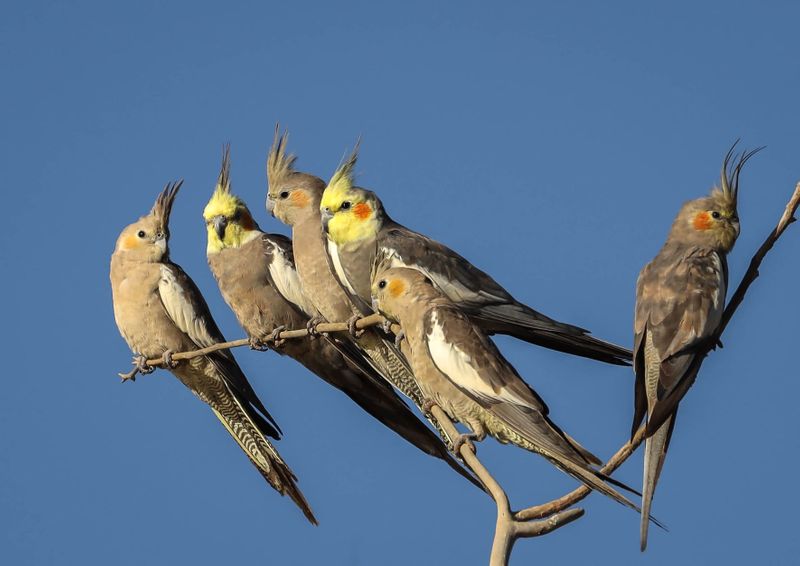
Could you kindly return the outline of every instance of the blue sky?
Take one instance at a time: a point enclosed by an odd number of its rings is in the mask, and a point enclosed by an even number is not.
[[[130,355],[114,324],[108,280],[108,260],[120,228],[148,210],[165,181],[186,178],[173,215],[172,257],[196,279],[227,337],[243,336],[206,267],[202,210],[216,177],[222,143],[232,142],[234,190],[249,202],[264,230],[286,232],[264,212],[265,156],[276,120],[287,126],[301,167],[327,178],[358,136],[363,135],[359,181],[380,193],[394,217],[458,250],[533,307],[619,343],[631,344],[635,277],[658,250],[681,203],[708,192],[730,143],[740,136],[747,147],[767,145],[742,174],[742,234],[730,260],[732,285],[738,282],[751,255],[773,226],[800,174],[798,151],[800,72],[796,3],[585,3],[375,2],[192,3],[29,2],[3,6],[0,21],[0,104],[5,236],[1,238],[4,383],[0,416],[0,562],[11,564],[259,563],[264,564],[481,564],[486,562],[494,521],[494,505],[439,463],[410,448],[304,369],[274,354],[238,350],[237,358],[286,434],[279,445],[322,524],[312,529],[291,504],[266,486],[207,408],[164,370],[123,385],[115,374],[128,368]],[[671,532],[652,531],[648,553],[638,551],[638,516],[595,494],[585,501],[586,517],[546,538],[518,542],[513,563],[611,561],[634,564],[790,562],[800,551],[796,528],[798,442],[794,400],[800,393],[796,363],[800,229],[792,227],[768,258],[753,289],[684,403],[653,509]],[[498,340],[503,351],[549,404],[554,420],[596,453],[608,457],[625,439],[632,414],[632,371],[559,355],[510,339]],[[574,482],[534,455],[486,441],[478,454],[507,488],[516,507],[541,502],[573,488]],[[640,453],[618,473],[621,480],[640,485]]]

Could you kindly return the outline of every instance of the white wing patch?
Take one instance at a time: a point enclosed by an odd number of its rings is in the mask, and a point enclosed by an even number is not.
[[[218,342],[209,334],[203,314],[196,311],[188,294],[191,291],[183,288],[173,272],[168,266],[161,264],[161,276],[159,282],[159,293],[163,304],[169,316],[180,330],[187,334],[195,343],[202,347],[208,347]]]
[[[273,261],[269,265],[269,273],[279,293],[287,300],[295,305],[310,317],[317,316],[317,310],[303,292],[299,276],[296,270],[287,259],[283,249],[276,245],[274,247]]]
[[[358,295],[348,280],[340,259],[337,245],[334,241],[327,239],[328,252],[333,264],[335,272],[342,285],[346,288],[348,292],[354,296]]]
[[[519,405],[528,406],[526,402],[503,387],[496,391],[488,380],[474,367],[472,357],[447,340],[443,327],[439,321],[438,312],[434,309],[431,313],[431,327],[426,337],[428,349],[432,360],[439,370],[457,386],[474,396],[493,401],[504,401]]]
[[[712,332],[718,325],[721,319],[724,310],[724,306],[727,289],[722,261],[718,254],[714,253],[712,256],[715,270],[718,277],[718,285],[712,296],[713,307],[708,317],[708,321],[706,333]]]

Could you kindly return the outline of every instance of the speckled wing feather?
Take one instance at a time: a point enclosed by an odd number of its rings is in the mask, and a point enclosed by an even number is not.
[[[226,340],[218,328],[202,295],[191,278],[178,265],[171,263],[161,264],[161,277],[159,281],[159,294],[165,309],[178,328],[189,336],[198,348],[204,348]],[[263,427],[263,431],[273,438],[280,438],[281,432],[277,424],[260,400],[230,352],[226,350],[220,350],[207,356],[225,379],[228,384],[251,409],[252,417]]]

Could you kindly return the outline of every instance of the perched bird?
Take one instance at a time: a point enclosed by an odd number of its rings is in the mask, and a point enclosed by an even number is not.
[[[303,328],[316,311],[308,299],[303,295],[295,267],[291,242],[282,235],[262,233],[243,200],[231,192],[229,147],[224,151],[221,169],[214,192],[203,213],[207,228],[207,256],[209,265],[224,298],[255,346],[269,342],[278,353],[290,356],[331,385],[341,390],[368,413],[424,452],[443,460],[470,480],[475,481],[452,457],[437,436],[417,418],[393,390],[392,386],[375,371],[352,343],[332,335],[313,340],[305,339],[289,340],[276,344],[277,335],[281,330]]]
[[[733,247],[740,231],[737,203],[740,172],[746,161],[760,149],[742,154],[735,166],[730,166],[735,144],[724,159],[721,176],[721,188],[714,188],[709,196],[686,202],[674,220],[666,242],[656,257],[641,270],[637,283],[634,331],[635,411],[632,430],[633,435],[647,414],[647,436],[645,445],[642,508],[644,517],[649,513],[656,484],[661,471],[674,426],[679,403],[696,377],[695,351],[712,337],[723,315],[728,280],[727,255]],[[641,551],[647,546],[648,522],[642,519],[640,531]]]
[[[286,153],[287,133],[282,135],[276,126],[274,141],[267,158],[268,193],[266,203],[268,212],[292,228],[292,241],[297,272],[303,293],[315,307],[317,314],[309,322],[309,331],[318,321],[325,320],[332,322],[348,321],[353,323],[358,317],[373,313],[369,305],[355,303],[336,277],[327,249],[327,240],[322,228],[322,220],[320,214],[320,201],[326,185],[322,179],[306,173],[296,171],[294,167],[296,156]],[[369,328],[359,337],[353,336],[355,344],[364,352],[381,375],[418,406],[422,401],[421,394],[408,362],[394,342],[381,335],[377,329]],[[448,445],[452,442],[440,428],[439,433]]]
[[[201,349],[225,341],[213,319],[207,305],[198,288],[185,272],[169,259],[169,218],[173,203],[182,183],[167,184],[159,195],[150,213],[129,225],[121,232],[112,255],[110,275],[115,319],[121,334],[135,354],[138,367],[146,373],[152,371],[143,361],[164,357],[171,371],[184,385],[209,406],[264,478],[282,495],[288,494],[313,525],[317,522],[308,503],[296,484],[297,479],[267,437],[279,438],[281,431],[254,391],[231,353],[224,350],[182,361],[172,362],[172,353]]]
[[[464,437],[482,440],[488,434],[502,443],[510,443],[543,456],[556,466],[588,486],[631,508],[639,509],[605,482],[623,485],[591,468],[600,460],[582,447],[549,419],[547,406],[502,355],[491,340],[445,295],[420,271],[408,268],[392,268],[377,274],[371,291],[375,308],[385,316],[401,325],[405,339],[409,344],[411,362],[417,380],[428,403],[435,403],[454,420],[465,424],[472,432]]]
[[[625,348],[591,337],[585,329],[553,320],[518,301],[495,280],[449,248],[392,220],[374,192],[354,186],[353,178],[358,148],[335,173],[328,184],[320,203],[324,228],[328,237],[327,249],[339,280],[350,293],[369,304],[371,274],[379,268],[410,267],[422,271],[485,332],[505,334],[552,349],[614,364],[627,365],[632,353]]]

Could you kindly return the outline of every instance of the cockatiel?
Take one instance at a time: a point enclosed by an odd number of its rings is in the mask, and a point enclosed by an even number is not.
[[[626,365],[632,356],[629,350],[590,336],[586,330],[551,319],[518,301],[495,280],[449,248],[392,220],[375,193],[354,186],[353,178],[358,148],[335,173],[326,187],[320,204],[324,228],[328,236],[327,249],[339,280],[350,293],[368,304],[371,276],[378,268],[409,267],[422,271],[485,332],[507,334],[526,341],[556,350],[614,364]]]
[[[281,134],[276,126],[275,137],[267,159],[268,192],[266,204],[270,213],[292,228],[292,241],[296,266],[303,293],[317,310],[318,316],[311,320],[311,324],[321,320],[333,322],[352,321],[357,317],[373,313],[369,305],[354,303],[335,275],[327,250],[327,240],[322,228],[320,212],[320,201],[326,184],[323,180],[312,175],[296,171],[293,167],[297,157],[286,152],[287,133]],[[377,329],[369,328],[359,337],[354,339],[354,343],[365,353],[382,376],[418,406],[421,402],[421,394],[408,362],[394,342],[380,335]],[[448,444],[452,440],[440,429],[439,433]]]
[[[226,147],[215,190],[203,213],[207,228],[207,256],[210,267],[225,300],[255,344],[267,342],[282,329],[304,328],[316,311],[308,299],[303,295],[294,262],[291,243],[285,236],[261,232],[244,201],[230,191],[230,149]],[[276,347],[272,338],[273,348],[279,353],[288,355],[330,384],[342,391],[371,415],[424,452],[443,460],[471,481],[476,482],[450,455],[438,437],[415,416],[384,379],[369,364],[349,340],[332,335],[318,339],[302,339],[288,340]]]
[[[743,153],[735,166],[729,168],[735,144],[724,159],[721,176],[721,188],[714,188],[709,196],[685,203],[674,221],[666,242],[656,257],[641,270],[637,283],[634,332],[635,410],[632,435],[648,414],[644,462],[642,509],[644,518],[650,510],[653,496],[669,444],[679,403],[696,377],[696,368],[692,367],[695,357],[694,350],[713,335],[723,315],[728,280],[727,255],[733,247],[740,231],[737,202],[740,171],[745,163],[757,150]],[[643,519],[640,530],[641,551],[647,546],[648,522]]]
[[[633,509],[639,509],[605,482],[623,485],[603,475],[590,466],[601,462],[554,424],[548,416],[548,407],[502,355],[491,340],[422,272],[408,268],[392,268],[377,274],[371,290],[374,307],[386,317],[399,323],[409,347],[412,367],[426,400],[440,406],[453,420],[464,423],[472,432],[468,437],[482,440],[488,434],[502,443],[511,443],[543,456],[559,468],[590,487]]]
[[[110,275],[115,319],[121,334],[136,355],[138,365],[145,373],[153,370],[144,366],[144,360],[165,357],[172,373],[198,397],[208,405],[268,483],[282,495],[288,494],[312,524],[317,522],[308,503],[296,484],[296,477],[267,438],[279,438],[281,431],[254,391],[231,353],[225,350],[183,361],[171,362],[171,353],[195,350],[225,341],[213,319],[207,305],[198,288],[185,272],[169,259],[169,218],[173,203],[182,182],[167,184],[158,197],[150,213],[128,226],[121,232],[112,255]]]

